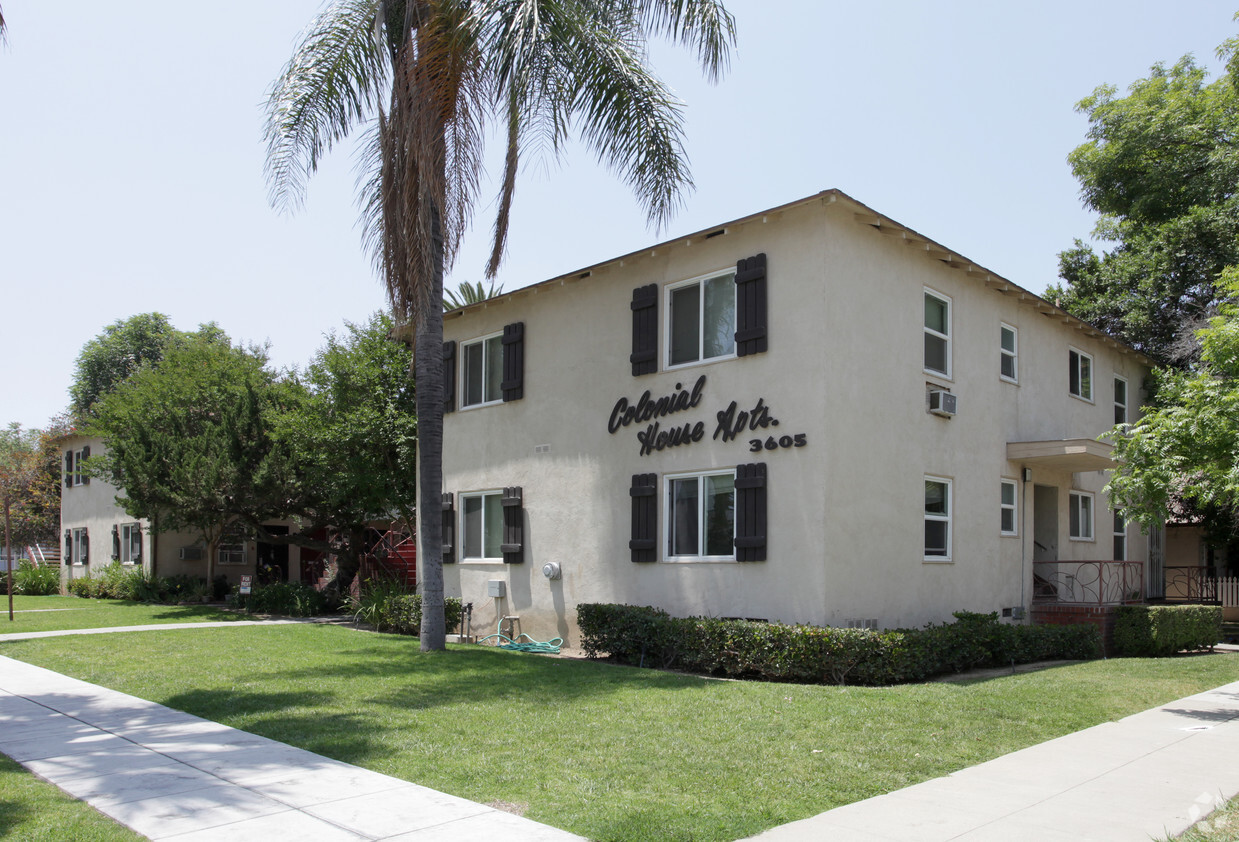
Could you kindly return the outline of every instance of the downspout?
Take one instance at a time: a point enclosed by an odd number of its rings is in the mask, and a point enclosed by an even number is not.
[[[1028,516],[1029,508],[1028,488],[1032,477],[1032,470],[1026,466],[1021,466],[1021,475],[1023,482],[1023,495],[1022,500],[1024,512],[1024,533],[1020,544],[1021,548],[1020,604],[1021,610],[1024,614],[1025,624],[1031,624],[1031,614],[1026,603],[1026,564],[1027,544],[1029,540],[1035,540],[1032,528],[1032,518]]]

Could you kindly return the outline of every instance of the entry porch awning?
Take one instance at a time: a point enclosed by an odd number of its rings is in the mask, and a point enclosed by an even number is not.
[[[1109,469],[1116,466],[1112,453],[1113,445],[1092,439],[1068,439],[1060,440],[1007,442],[1007,460],[1031,466],[1040,466],[1055,470],[1078,472]]]

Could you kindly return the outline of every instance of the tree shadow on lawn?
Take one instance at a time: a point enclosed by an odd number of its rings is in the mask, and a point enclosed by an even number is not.
[[[163,702],[166,706],[218,722],[237,721],[238,716],[246,721],[235,726],[242,730],[346,762],[358,764],[394,754],[393,750],[382,742],[382,735],[370,727],[369,717],[363,714],[323,711],[321,707],[330,705],[337,699],[336,694],[311,690],[292,692],[254,692],[229,689],[205,689],[185,692],[169,697]]]

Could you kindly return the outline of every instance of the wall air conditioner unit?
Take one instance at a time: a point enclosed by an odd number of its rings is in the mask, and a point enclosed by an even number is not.
[[[203,559],[204,555],[204,548],[200,546],[188,546],[180,548],[179,553],[180,560],[189,561],[199,561]]]
[[[932,390],[928,392],[929,412],[944,417],[951,417],[955,415],[957,411],[957,396],[949,392],[941,390]]]

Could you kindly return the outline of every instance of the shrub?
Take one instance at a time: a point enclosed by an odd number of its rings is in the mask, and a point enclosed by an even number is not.
[[[1181,651],[1211,648],[1222,638],[1222,610],[1220,606],[1185,605],[1163,606],[1120,606],[1116,611],[1114,637],[1116,653],[1121,656],[1150,657],[1166,657]]]
[[[420,636],[421,618],[421,596],[410,592],[403,584],[388,578],[367,579],[359,589],[360,596],[350,598],[349,609],[353,614],[355,621],[365,623],[379,631],[416,636]],[[455,598],[445,598],[445,632],[450,632],[459,626],[463,611],[461,600]]]
[[[81,577],[70,579],[67,584],[67,590],[70,595],[85,598],[97,598],[98,594],[97,584],[95,580],[88,576],[81,576]]]
[[[845,629],[696,617],[675,618],[658,608],[607,604],[579,604],[578,621],[586,654],[593,659],[604,653],[619,663],[688,670],[710,674],[809,683],[878,685],[919,681],[932,676],[974,668],[1055,658],[1080,659],[1100,657],[1100,637],[1096,626],[1032,627],[1001,624],[995,614],[956,613],[956,623],[884,631]]]
[[[35,596],[59,594],[60,589],[60,577],[58,569],[44,565],[37,566],[28,560],[22,560],[14,573],[14,591],[18,594]]]
[[[248,613],[275,614],[296,617],[304,617],[322,615],[327,607],[327,600],[321,593],[312,587],[298,582],[280,582],[254,587],[250,594],[237,594],[236,604],[245,609]],[[211,594],[212,588],[205,583],[201,582],[206,594]]]

